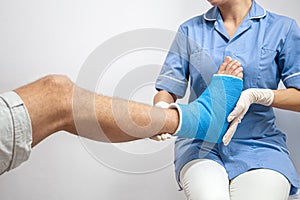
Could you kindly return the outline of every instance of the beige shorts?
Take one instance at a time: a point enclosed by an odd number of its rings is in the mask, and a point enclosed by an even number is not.
[[[30,118],[27,110],[22,100],[16,93],[11,91],[6,93],[0,94],[0,174],[15,168],[28,159],[31,151],[32,135],[32,130]]]

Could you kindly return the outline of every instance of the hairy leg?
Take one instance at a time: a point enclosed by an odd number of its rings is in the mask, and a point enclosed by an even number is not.
[[[178,125],[178,114],[176,110],[154,108],[147,105],[98,95],[78,87],[71,81],[67,77],[59,75],[50,75],[20,88],[13,90],[23,99],[31,119],[33,140],[32,147],[50,135],[58,131],[62,130],[94,140],[108,142],[122,142],[145,138],[164,132],[174,133]],[[100,125],[96,128],[95,124]],[[159,127],[157,128],[153,130],[153,127]]]
[[[94,140],[106,142],[122,142],[134,140],[142,138],[147,138],[162,133],[174,133],[178,127],[179,121],[178,111],[175,109],[162,109],[139,103],[102,96],[83,89],[77,86],[65,76],[59,75],[50,75],[18,89],[14,90],[23,100],[29,113],[31,119],[33,140],[32,147],[50,135],[58,131],[62,130]],[[219,73],[233,75],[238,77],[242,75],[242,70],[237,62],[230,59],[226,58],[224,63],[220,67]]]
[[[52,76],[50,75],[15,90],[14,91],[21,97],[24,102],[29,114],[31,120],[32,128],[32,133],[33,139],[32,146],[34,146],[45,138],[53,133],[63,129],[66,123],[67,124],[71,117],[69,110],[70,99],[69,97],[73,89],[73,85],[65,80],[69,80],[63,76]]]

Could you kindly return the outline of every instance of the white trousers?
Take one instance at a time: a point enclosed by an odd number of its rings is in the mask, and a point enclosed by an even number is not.
[[[206,159],[197,159],[199,160],[194,160],[186,164],[180,172],[180,183],[186,195],[188,200],[287,200],[289,195],[290,187],[291,187],[289,181],[280,173],[273,170],[265,169],[257,169],[246,172],[229,181],[227,172],[226,172],[225,168],[218,163],[214,161]]]

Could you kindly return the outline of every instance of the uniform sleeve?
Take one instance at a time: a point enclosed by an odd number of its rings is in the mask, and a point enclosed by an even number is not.
[[[300,30],[298,26],[294,20],[293,20],[291,24],[290,29],[288,33],[282,49],[280,52],[279,57],[279,65],[281,73],[282,80],[286,88],[293,88],[300,89]]]
[[[180,27],[177,33],[165,60],[160,73],[156,81],[155,86],[157,90],[165,90],[176,95],[181,98],[185,95],[186,89],[188,85],[189,74],[188,47],[188,42],[187,35],[182,27]]]

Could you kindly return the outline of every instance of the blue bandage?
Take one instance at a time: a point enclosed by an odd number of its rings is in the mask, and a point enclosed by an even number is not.
[[[227,117],[234,108],[240,96],[242,90],[243,84],[243,80],[232,76],[224,75],[214,75],[210,84],[198,99],[187,105],[183,104],[172,104],[172,106],[177,108],[179,112],[180,118],[180,123],[175,136],[189,138],[195,138],[214,143],[220,143],[230,124],[227,121]]]

